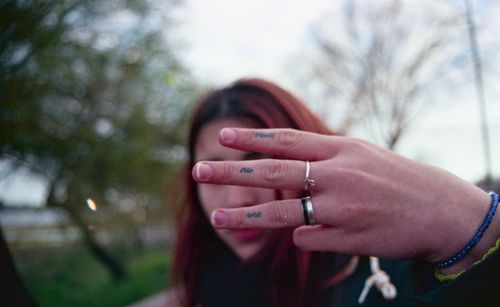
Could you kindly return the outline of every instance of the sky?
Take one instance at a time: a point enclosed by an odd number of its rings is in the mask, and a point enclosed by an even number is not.
[[[229,0],[188,0],[180,14],[186,22],[183,30],[188,48],[184,55],[185,61],[196,77],[218,86],[223,86],[239,78],[249,76],[267,78],[284,86],[301,97],[301,89],[293,77],[293,62],[297,54],[307,49],[310,39],[312,29],[320,18],[339,15],[341,1],[258,0],[242,2]],[[398,152],[408,157],[444,168],[469,181],[475,181],[482,177],[485,171],[479,121],[480,118],[471,68],[463,73],[468,79],[465,84],[453,89],[446,95],[436,95],[437,102],[430,111],[425,112],[423,118],[418,118],[413,126],[397,148]],[[495,54],[500,41],[496,32],[500,27],[500,4],[496,1],[484,1],[473,1],[478,32],[479,48],[487,46],[486,55],[490,60],[485,68],[485,87],[490,133],[491,154],[493,158],[500,157],[500,142],[495,132],[500,130],[500,91],[496,87],[500,80],[496,73],[500,68],[500,58]],[[500,159],[493,159],[494,175],[500,176]],[[354,136],[370,139],[370,135],[362,131],[356,131]],[[454,4],[464,8],[463,1],[450,1]],[[464,32],[464,39],[468,44],[468,35]]]
[[[341,1],[313,0],[259,0],[245,1],[223,0],[185,0],[183,5],[175,13],[176,19],[180,21],[174,35],[183,41],[182,59],[195,77],[204,82],[217,86],[223,86],[241,77],[262,77],[273,81],[287,88],[308,102],[294,76],[297,56],[307,48],[311,41],[311,32],[318,20],[339,13]],[[453,90],[448,96],[436,95],[436,100],[446,100],[438,103],[421,118],[417,119],[413,127],[401,142],[397,149],[399,153],[411,158],[441,167],[469,181],[475,181],[484,174],[483,154],[479,124],[479,114],[471,69],[469,82]],[[500,59],[495,52],[486,52],[489,59],[485,75],[486,96],[490,131],[491,154],[493,158],[494,175],[500,177],[500,138],[494,134],[500,130],[500,87],[496,86],[499,82]],[[40,204],[44,198],[45,184],[29,175],[20,173],[10,180],[0,181],[0,199],[7,203]],[[481,6],[475,7],[475,17],[478,27],[479,48],[487,46],[486,50],[496,50],[490,46],[500,45],[500,40],[496,32],[500,27],[500,4],[492,0],[472,1]],[[370,135],[358,130],[354,136],[370,139]],[[464,6],[462,1],[454,1],[458,5]],[[314,112],[314,104],[309,101]]]

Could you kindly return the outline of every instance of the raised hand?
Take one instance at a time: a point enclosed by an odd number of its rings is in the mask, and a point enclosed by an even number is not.
[[[299,247],[310,250],[325,250],[351,254],[360,254],[396,258],[409,258],[420,257],[432,262],[437,262],[448,258],[461,249],[474,234],[488,211],[491,199],[488,194],[471,184],[443,170],[411,160],[362,140],[345,137],[322,135],[288,129],[250,129],[224,128],[219,135],[219,142],[225,146],[245,151],[267,154],[280,159],[269,159],[242,161],[198,162],[193,169],[193,177],[200,183],[238,185],[271,188],[279,190],[296,191],[295,196],[304,188],[306,161],[311,161],[310,177],[316,184],[310,187],[316,225],[306,227],[300,198],[292,198],[243,208],[214,210],[211,223],[220,228],[270,228],[297,227],[294,232],[294,241]],[[496,217],[476,249],[461,264],[466,267],[479,258],[488,246],[493,246],[500,233],[500,223]]]

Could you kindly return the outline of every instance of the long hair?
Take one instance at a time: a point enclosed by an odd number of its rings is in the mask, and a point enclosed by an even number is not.
[[[190,126],[188,145],[189,159],[186,164],[183,174],[184,185],[187,189],[177,212],[177,236],[172,273],[173,280],[185,289],[185,305],[191,307],[197,304],[195,294],[200,281],[203,259],[215,253],[214,246],[220,246],[220,241],[201,207],[196,183],[191,176],[191,170],[194,165],[194,150],[199,132],[206,124],[219,119],[249,119],[264,128],[291,128],[323,134],[333,134],[300,100],[284,89],[270,82],[259,79],[242,79],[227,87],[210,92],[199,101],[193,115]],[[321,290],[319,274],[321,270],[320,263],[324,253],[313,253],[301,251],[293,245],[292,230],[286,229],[273,232],[272,244],[266,245],[256,257],[268,267],[268,275],[264,280],[269,291],[267,298],[271,306],[303,306],[305,301],[309,305],[318,301],[318,294]]]

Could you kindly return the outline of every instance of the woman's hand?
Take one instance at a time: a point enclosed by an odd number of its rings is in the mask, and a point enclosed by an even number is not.
[[[304,187],[306,160],[311,161],[310,178],[316,181],[310,189],[317,226],[304,226],[304,217],[299,197],[254,206],[232,209],[218,209],[212,213],[212,223],[218,228],[270,228],[297,227],[294,232],[294,243],[304,249],[397,258],[408,258],[421,257],[432,262],[442,261],[452,256],[464,246],[480,226],[489,208],[491,200],[488,194],[471,184],[443,170],[416,162],[362,140],[345,137],[321,135],[288,129],[247,129],[225,128],[219,133],[219,142],[225,146],[245,151],[269,154],[281,158],[246,161],[198,162],[193,169],[193,176],[198,183],[226,184],[272,188],[279,190],[301,191]],[[492,222],[479,245],[461,263],[467,267],[494,243],[499,234],[498,215]]]

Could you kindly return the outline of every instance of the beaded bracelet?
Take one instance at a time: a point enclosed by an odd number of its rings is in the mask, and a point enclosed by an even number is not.
[[[498,206],[499,200],[499,195],[494,192],[488,192],[492,199],[491,206],[482,224],[476,233],[473,237],[462,250],[461,250],[456,254],[450,258],[444,261],[437,264],[437,267],[440,269],[446,268],[452,265],[463,258],[471,249],[477,245],[481,238],[484,233],[488,227],[495,213]]]
[[[436,268],[434,274],[435,278],[441,282],[450,282],[457,278],[471,268],[466,269],[462,270],[461,271],[456,273],[446,274],[442,273],[440,269]],[[500,237],[496,242],[494,246],[492,247],[483,255],[481,259],[474,262],[473,267],[479,265],[489,257],[495,253],[499,250],[500,250]]]

